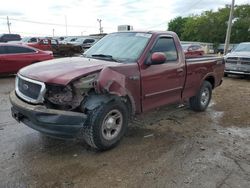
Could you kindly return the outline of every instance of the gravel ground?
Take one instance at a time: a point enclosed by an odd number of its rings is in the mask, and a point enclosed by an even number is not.
[[[212,101],[206,112],[198,113],[192,111],[186,107],[179,108],[175,106],[160,108],[137,117],[131,124],[125,137],[117,147],[107,152],[96,152],[80,141],[67,141],[50,139],[29,128],[22,124],[18,124],[11,116],[8,95],[14,87],[14,77],[0,78],[0,188],[49,187],[53,188],[60,187],[66,188],[95,187],[179,187],[230,188],[240,187],[249,188],[250,182],[250,80],[236,77],[224,78],[223,84],[214,91]]]

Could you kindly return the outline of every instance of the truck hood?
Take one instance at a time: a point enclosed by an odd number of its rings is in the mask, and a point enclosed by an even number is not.
[[[244,51],[240,52],[233,52],[229,53],[225,56],[226,58],[229,57],[249,57],[250,59],[250,52]]]
[[[115,66],[120,65],[120,63],[101,60],[85,58],[83,57],[74,57],[70,58],[63,58],[46,61],[34,64],[31,65],[24,68],[19,71],[19,74],[25,77],[39,81],[47,83],[66,85],[71,81],[74,79],[87,75],[91,73],[100,71],[104,68],[107,67],[111,67]]]

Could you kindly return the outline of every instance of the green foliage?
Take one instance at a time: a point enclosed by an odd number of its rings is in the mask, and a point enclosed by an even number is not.
[[[176,19],[170,21],[168,25],[169,30],[174,31],[177,33],[181,40],[182,40],[182,36],[181,36],[184,31],[183,29],[185,28],[183,27],[188,19],[189,18],[176,17],[178,18],[174,18]]]
[[[222,8],[215,12],[211,11],[206,11],[199,15],[193,15],[188,17],[182,18],[183,17],[178,17],[170,21],[168,25],[168,30],[176,32],[179,36],[181,40],[190,41],[210,42],[216,44],[220,43],[224,43],[226,34],[227,26],[230,11],[230,7],[228,5]],[[231,35],[231,43],[237,43],[245,41],[250,41],[250,5],[245,5],[235,6],[233,25]]]

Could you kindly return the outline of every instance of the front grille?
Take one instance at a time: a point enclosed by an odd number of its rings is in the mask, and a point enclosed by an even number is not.
[[[241,64],[250,65],[250,58],[243,58],[233,57],[229,57],[226,59],[226,63],[235,64]]]
[[[240,59],[242,64],[250,65],[250,58],[242,58]]]
[[[226,63],[234,64],[238,64],[237,63],[238,58],[236,57],[229,57],[226,59]]]
[[[39,93],[40,95],[41,85],[36,84],[25,80],[19,77],[18,82],[18,88],[19,90],[22,94],[35,100],[38,99]]]
[[[26,101],[33,103],[39,103],[43,102],[43,95],[45,92],[45,84],[41,82],[29,79],[25,77],[18,75],[16,79],[16,92],[19,97]]]

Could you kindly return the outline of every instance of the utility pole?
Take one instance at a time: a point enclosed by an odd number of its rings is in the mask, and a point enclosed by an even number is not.
[[[225,41],[224,54],[224,55],[227,54],[230,41],[231,32],[232,24],[233,15],[234,9],[235,0],[232,0],[232,2],[231,6],[229,19],[228,24],[227,32]]]
[[[54,27],[53,30],[53,36],[54,38],[55,31]]]
[[[66,36],[68,36],[68,29],[67,20],[67,16],[65,14],[65,26],[66,32]]]
[[[7,15],[7,23],[9,34],[11,33],[10,28],[11,23],[9,21],[9,17]]]
[[[103,29],[101,25],[102,20],[101,19],[97,19],[97,20],[99,23],[99,29],[101,35],[103,33]]]

